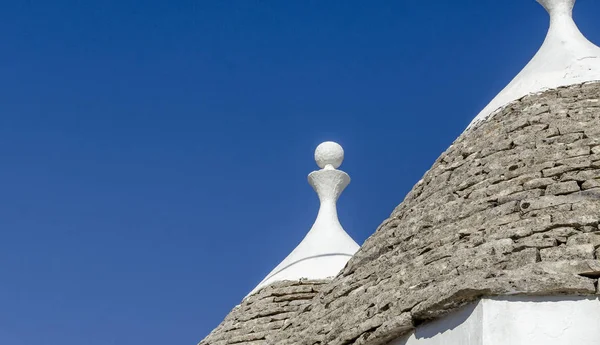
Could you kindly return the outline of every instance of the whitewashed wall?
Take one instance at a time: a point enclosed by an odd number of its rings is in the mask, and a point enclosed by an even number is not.
[[[393,341],[389,345],[600,345],[600,301],[596,298],[568,296],[558,296],[556,297],[516,297],[485,299],[436,321],[419,326],[414,333],[409,336]]]

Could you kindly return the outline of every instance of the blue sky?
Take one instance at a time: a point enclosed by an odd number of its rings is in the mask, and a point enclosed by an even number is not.
[[[547,26],[548,16],[534,0],[424,1],[287,1],[241,0],[208,1],[54,0],[0,1],[0,159],[0,344],[95,345],[131,345],[196,344],[300,241],[313,222],[319,204],[305,177],[314,168],[313,150],[321,141],[336,140],[347,150],[343,168],[354,179],[339,202],[341,224],[361,244],[389,214],[421,176],[494,95],[519,71],[541,45]],[[581,30],[594,42],[600,42],[599,2],[580,0],[574,12]]]

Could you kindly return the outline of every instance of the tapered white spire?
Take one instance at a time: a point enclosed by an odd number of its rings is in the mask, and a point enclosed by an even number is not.
[[[360,247],[345,231],[338,220],[336,203],[339,197],[350,181],[350,177],[344,172],[336,169],[342,164],[344,157],[344,152],[341,146],[333,142],[325,142],[318,146],[315,152],[315,159],[321,170],[315,171],[308,175],[308,181],[318,195],[320,202],[320,208],[316,219],[311,229],[302,241],[251,293],[256,292],[261,288],[269,285],[274,282],[287,280],[296,281],[302,279],[324,279],[333,277],[338,274],[348,261]]]
[[[529,63],[478,115],[473,121],[470,126],[484,120],[490,115],[503,106],[528,94],[539,92],[548,89],[591,81],[600,80],[600,48],[589,41],[580,31],[573,20],[572,11],[576,0],[536,0],[550,13],[550,27],[544,43],[537,53]]]

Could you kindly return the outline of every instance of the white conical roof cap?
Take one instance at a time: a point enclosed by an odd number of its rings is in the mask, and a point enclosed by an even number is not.
[[[310,173],[307,179],[318,195],[321,203],[317,217],[311,229],[302,241],[291,253],[252,290],[251,294],[266,286],[278,281],[297,281],[303,279],[327,279],[337,275],[360,247],[345,231],[338,220],[336,203],[339,197],[350,181],[350,177],[344,172],[337,169],[344,160],[344,152],[341,146],[333,142],[325,142],[318,146],[315,152],[315,161],[323,169]]]
[[[534,57],[518,75],[478,114],[469,127],[484,120],[501,107],[528,94],[540,92],[547,89],[593,81],[600,80],[600,48],[589,41],[580,31],[573,20],[572,11],[576,0],[536,0],[550,13],[550,28],[542,46]]]

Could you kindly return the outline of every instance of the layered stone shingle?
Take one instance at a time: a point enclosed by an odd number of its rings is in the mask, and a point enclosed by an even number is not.
[[[247,298],[239,305],[234,308],[220,325],[207,336],[199,345],[211,345],[244,344],[260,345],[267,344],[266,337],[278,331],[284,326],[285,322],[304,306],[308,304],[327,281],[323,280],[302,280],[293,282],[278,282],[261,289]]]

